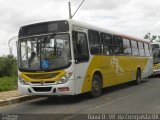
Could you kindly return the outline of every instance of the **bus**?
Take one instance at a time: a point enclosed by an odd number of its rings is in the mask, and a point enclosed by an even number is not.
[[[159,75],[160,73],[160,43],[156,42],[152,42],[154,43],[151,43],[153,55],[153,75]]]
[[[66,95],[77,95],[83,93],[89,93],[93,97],[97,97],[101,95],[103,88],[128,82],[133,81],[137,84],[141,83],[141,79],[145,78],[152,74],[153,70],[153,62],[150,44],[150,42],[140,39],[121,34],[94,26],[70,19],[66,20],[53,21],[38,23],[22,26],[19,31],[17,49],[18,47],[18,91],[20,95],[28,94],[29,95],[51,95],[55,96]]]
[[[160,48],[160,43],[155,41],[154,41],[151,43],[152,51],[155,49]]]

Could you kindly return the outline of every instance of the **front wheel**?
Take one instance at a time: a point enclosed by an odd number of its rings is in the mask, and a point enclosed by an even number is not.
[[[101,95],[102,91],[102,82],[101,78],[97,75],[94,75],[92,79],[92,83],[91,94],[92,97],[97,97]]]

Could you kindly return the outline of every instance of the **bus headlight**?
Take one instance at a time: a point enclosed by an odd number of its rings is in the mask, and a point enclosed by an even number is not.
[[[23,85],[29,85],[29,84],[23,77],[19,76],[19,82]]]
[[[73,72],[68,72],[63,76],[61,77],[59,81],[56,81],[56,84],[61,84],[65,83],[70,79],[73,74]]]

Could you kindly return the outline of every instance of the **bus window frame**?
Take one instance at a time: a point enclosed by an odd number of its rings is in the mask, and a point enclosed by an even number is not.
[[[111,35],[113,36],[112,39],[112,45],[113,51],[113,55],[118,56],[124,56],[123,42],[123,40],[122,36],[116,35]],[[120,42],[118,41],[119,44],[117,45],[116,46],[114,42],[115,38],[116,37],[120,39]],[[120,48],[119,51],[120,51],[121,48],[121,52],[123,53],[119,53],[117,52],[116,54],[115,52],[115,48],[113,47],[119,47]]]
[[[72,37],[73,47],[74,59],[76,64],[83,63],[84,62],[88,62],[89,60],[89,53],[88,42],[88,38],[86,33],[84,32],[73,30],[72,31]],[[87,55],[82,57],[75,58],[76,55],[75,51],[76,47],[75,49],[75,45],[74,41],[75,43],[74,37],[76,31],[78,36],[78,33],[81,33],[85,35],[85,41],[86,45]],[[78,39],[78,38],[77,37],[77,39]]]
[[[132,50],[131,42],[130,38],[128,38],[122,37],[123,47],[123,51],[124,49],[124,40],[129,41],[129,46],[126,47],[129,48],[130,48],[130,52],[131,53],[127,54],[125,52],[124,50],[124,55],[127,56],[132,56],[133,55]]]
[[[100,55],[101,53],[101,45],[100,32],[95,30],[89,29],[88,30],[88,40],[89,48],[88,48],[91,56],[92,55]],[[90,36],[91,38],[91,34],[93,38],[94,37],[96,36],[97,37],[96,42],[98,43],[94,44],[96,43],[92,41],[94,40],[91,40]]]
[[[113,46],[112,41],[113,43],[113,35],[108,33],[100,32],[100,43],[101,51],[101,55],[109,56],[113,55]],[[107,39],[107,42],[104,42],[104,39],[102,44],[103,35],[107,36],[106,35],[109,37],[112,37],[109,39]],[[107,46],[107,52],[105,51],[104,50],[104,46]],[[106,39],[105,38],[105,40],[106,40]],[[102,46],[103,46],[103,47],[102,48]],[[105,52],[106,52],[106,53],[105,54]]]
[[[138,45],[138,41],[133,39],[131,39],[131,45],[132,51],[132,56],[140,56],[139,51]],[[138,54],[136,55],[133,54],[134,53],[133,49],[137,49],[138,50]],[[133,44],[133,42],[136,42],[136,44]],[[134,45],[134,46],[133,47],[133,45]],[[135,45],[136,45],[136,46],[135,47]]]

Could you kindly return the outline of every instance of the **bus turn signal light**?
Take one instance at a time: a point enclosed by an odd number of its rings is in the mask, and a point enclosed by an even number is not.
[[[65,91],[69,91],[69,87],[61,87],[57,89],[59,90],[58,91],[62,92]]]

